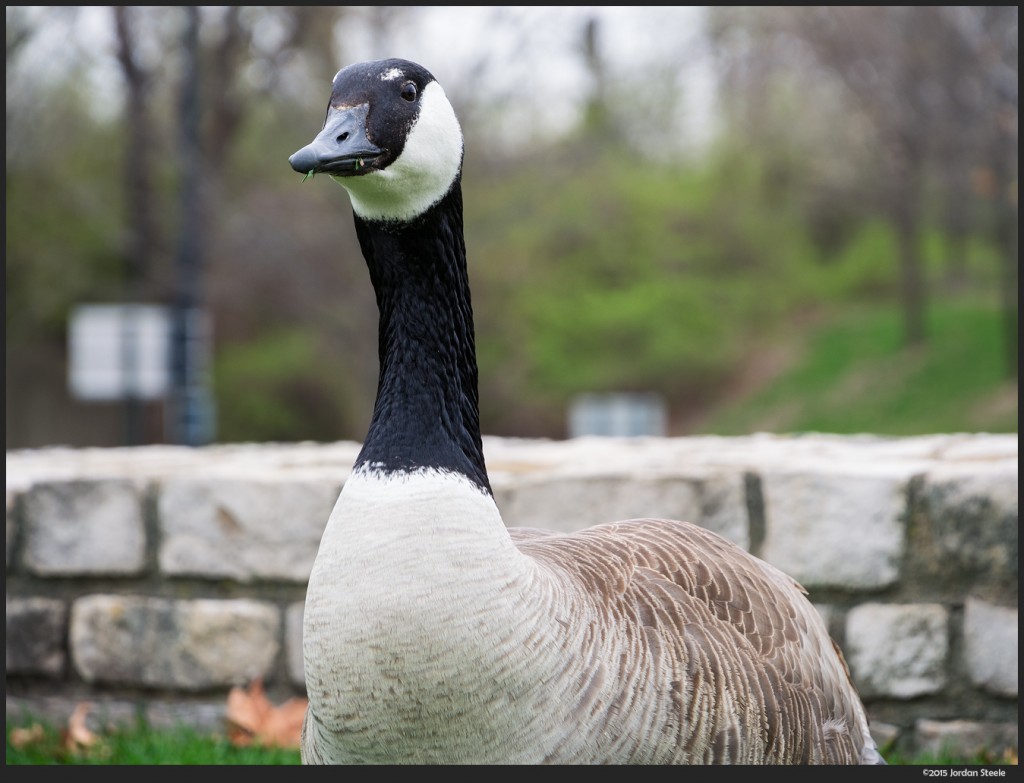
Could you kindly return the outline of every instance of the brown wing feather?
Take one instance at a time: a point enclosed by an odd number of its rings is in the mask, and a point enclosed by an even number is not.
[[[692,524],[653,519],[642,519],[606,524],[569,534],[509,530],[522,552],[563,573],[598,606],[596,616],[612,618],[618,632],[631,633],[646,646],[651,660],[660,660],[678,695],[677,730],[683,751],[696,761],[839,763],[857,762],[862,746],[858,700],[841,656],[800,584],[715,533]]]

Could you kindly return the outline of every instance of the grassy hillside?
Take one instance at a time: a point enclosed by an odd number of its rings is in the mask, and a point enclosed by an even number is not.
[[[788,432],[809,431],[903,435],[967,431],[1018,432],[1018,384],[1006,377],[1000,313],[988,304],[969,302],[935,302],[928,313],[929,343],[918,348],[904,348],[899,313],[890,305],[856,306],[803,333],[796,332],[753,361],[761,368],[758,378],[741,383],[740,389],[702,419],[696,428],[700,433],[739,434],[759,431]]]

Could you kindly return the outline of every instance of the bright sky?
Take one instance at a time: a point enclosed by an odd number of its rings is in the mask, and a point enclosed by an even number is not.
[[[350,20],[339,33],[339,51],[352,60],[396,56],[419,61],[433,71],[456,102],[461,90],[481,90],[479,68],[488,57],[487,84],[493,79],[495,96],[511,93],[523,96],[523,104],[503,122],[510,129],[529,122],[529,127],[560,131],[570,124],[580,101],[587,95],[588,83],[579,52],[582,21],[592,15],[601,21],[599,45],[606,58],[609,75],[626,74],[633,78],[671,62],[685,86],[677,115],[689,139],[700,142],[709,136],[714,97],[714,83],[703,35],[704,6],[422,6],[413,22],[384,44],[374,34],[368,12],[362,21]],[[122,85],[114,56],[114,39],[109,6],[79,7],[74,20],[56,7],[25,7],[47,20],[40,28],[45,31],[19,59],[19,74],[45,78],[46,72],[67,62],[59,54],[76,50],[92,66],[84,76],[98,110],[119,111]],[[17,77],[8,72],[8,92]]]
[[[425,6],[422,18],[392,41],[388,51],[376,48],[372,34],[350,35],[341,44],[356,60],[398,56],[419,61],[431,69],[455,99],[466,74],[472,74],[484,53],[503,65],[501,69],[487,72],[495,78],[505,77],[529,88],[523,91],[545,110],[539,115],[535,106],[525,107],[523,121],[536,122],[542,117],[554,131],[564,128],[572,119],[574,104],[565,100],[566,96],[584,97],[587,91],[579,87],[586,79],[580,54],[582,21],[592,16],[600,20],[599,46],[606,58],[610,75],[625,74],[635,76],[668,63],[676,63],[686,83],[680,115],[690,136],[701,141],[708,135],[714,97],[714,82],[703,34],[705,7],[693,6]]]

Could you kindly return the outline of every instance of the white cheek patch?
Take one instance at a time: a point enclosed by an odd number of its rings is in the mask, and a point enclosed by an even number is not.
[[[385,169],[359,177],[335,178],[349,192],[354,212],[364,219],[408,221],[420,215],[446,195],[459,172],[462,163],[463,139],[460,125],[442,87],[436,82],[430,82],[422,92],[419,118],[409,133],[402,154]]]

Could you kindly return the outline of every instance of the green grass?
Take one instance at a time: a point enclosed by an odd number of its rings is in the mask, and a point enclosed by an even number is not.
[[[72,751],[68,749],[61,731],[42,722],[20,720],[15,722],[9,721],[6,728],[6,765],[299,765],[300,751],[289,749],[233,746],[226,737],[202,732],[185,727],[168,730],[156,730],[140,723],[135,726],[97,734],[97,742],[92,746]],[[17,747],[11,744],[11,731],[17,728],[26,728],[34,725],[40,727],[33,739]]]
[[[989,766],[1019,765],[1015,751],[1000,755],[983,752],[969,758],[960,757],[952,753],[942,753],[937,755],[933,753],[925,753],[910,757],[895,751],[883,754],[888,764],[896,766],[904,765],[921,766],[963,766],[967,765],[976,766],[980,765]]]
[[[155,730],[140,722],[134,726],[99,734],[97,743],[89,748],[73,752],[68,750],[61,731],[43,722],[25,717],[7,722],[6,729],[6,765],[297,765],[301,763],[298,750],[234,746],[226,738],[184,727],[171,730]],[[965,765],[1016,763],[1016,759],[994,759],[983,755],[969,759],[957,758],[951,755],[906,757],[894,752],[886,752],[887,761],[893,765]],[[39,726],[32,740],[17,747],[11,744],[12,730]]]
[[[948,432],[1016,433],[1018,429],[1017,382],[1007,379],[1001,315],[993,306],[969,302],[936,302],[929,308],[927,343],[910,349],[903,344],[903,326],[897,310],[891,306],[865,306],[845,312],[824,325],[794,337],[792,354],[796,357],[771,380],[710,416],[700,430],[728,435],[758,431],[791,432],[871,433],[900,436]]]

